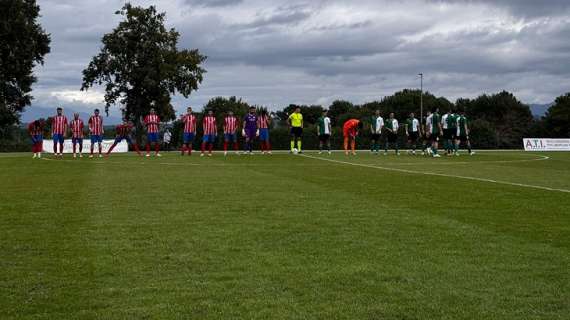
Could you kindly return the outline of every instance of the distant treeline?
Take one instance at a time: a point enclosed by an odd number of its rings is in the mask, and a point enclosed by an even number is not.
[[[427,91],[423,93],[424,118],[427,111],[439,108],[442,114],[450,110],[466,112],[471,132],[471,140],[475,148],[521,148],[523,137],[547,137],[566,138],[570,137],[570,93],[558,97],[543,117],[537,118],[533,117],[529,106],[520,102],[513,94],[504,91],[496,94],[480,96],[474,99],[458,99],[454,103],[443,97],[437,97]],[[288,129],[286,125],[286,118],[296,107],[300,107],[305,120],[304,147],[308,149],[316,148],[318,144],[315,124],[323,110],[327,110],[333,126],[332,142],[336,148],[341,148],[341,126],[347,119],[356,118],[363,120],[367,129],[373,112],[379,108],[383,117],[387,117],[390,112],[394,112],[398,120],[403,123],[413,111],[418,119],[420,115],[420,91],[406,89],[377,101],[356,105],[348,101],[338,100],[326,107],[318,105],[289,105],[278,111],[271,112],[274,121],[271,129],[271,141],[275,149],[287,149],[289,145]],[[212,99],[201,109],[194,107],[200,117],[205,110],[213,110],[217,117],[221,132],[224,116],[231,110],[239,117],[243,117],[251,105],[241,99],[234,97],[217,97]],[[29,149],[29,142],[25,129],[15,128],[0,141],[0,151],[25,151]],[[168,129],[173,133],[172,148],[180,147],[182,135],[182,124],[179,119],[163,127]],[[367,148],[369,143],[369,131],[365,129],[359,141],[359,148]],[[106,138],[114,138],[114,129],[108,128],[105,133]],[[144,143],[144,135],[140,131],[137,135],[140,143]],[[46,137],[49,137],[49,118],[46,128]],[[404,143],[404,135],[402,126],[401,143]],[[263,106],[255,106],[262,110]],[[199,125],[199,137],[201,128]]]

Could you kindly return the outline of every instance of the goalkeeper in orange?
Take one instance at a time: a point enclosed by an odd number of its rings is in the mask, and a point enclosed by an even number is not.
[[[360,120],[356,119],[350,119],[345,122],[343,126],[344,146],[345,154],[349,156],[349,142],[352,153],[352,155],[356,155],[356,138],[359,134],[359,130],[363,128],[363,124]]]

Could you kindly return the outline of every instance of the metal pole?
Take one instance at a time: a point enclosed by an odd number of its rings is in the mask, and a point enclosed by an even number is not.
[[[423,73],[419,73],[421,86],[420,89],[420,121],[423,121]]]

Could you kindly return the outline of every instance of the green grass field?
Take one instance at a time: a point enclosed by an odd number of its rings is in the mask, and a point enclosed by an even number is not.
[[[139,158],[133,154],[113,156],[109,159],[34,160],[30,154],[1,154],[0,162],[0,319],[209,319],[232,318],[255,319],[568,319],[570,312],[570,153],[481,152],[474,156],[435,159],[403,155],[375,156],[363,153],[351,158],[339,153],[324,157],[310,152],[303,156],[283,154],[245,156],[183,157],[173,153],[160,158]]]

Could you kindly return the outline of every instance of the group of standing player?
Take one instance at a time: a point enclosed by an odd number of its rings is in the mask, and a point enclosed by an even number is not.
[[[264,110],[258,115],[255,107],[250,107],[247,113],[240,124],[238,117],[230,110],[223,119],[223,123],[224,155],[228,154],[228,148],[233,146],[234,151],[239,154],[238,132],[241,124],[241,133],[245,140],[244,151],[249,154],[253,154],[253,144],[256,139],[260,139],[261,150],[263,154],[272,154],[269,136],[269,128],[271,124],[271,118],[268,113]],[[218,135],[218,128],[216,118],[212,110],[209,110],[202,120],[202,126],[203,132],[200,156],[212,156],[212,151]],[[182,116],[181,120],[183,124],[183,144],[181,153],[184,157],[186,153],[191,156],[193,143],[196,137],[197,127],[197,117],[192,111],[192,107],[187,107],[187,113]]]
[[[436,107],[432,112],[428,112],[424,121],[420,124],[414,113],[410,113],[403,126],[409,148],[408,153],[414,155],[419,144],[423,154],[438,157],[439,142],[443,141],[444,148],[448,156],[454,155],[459,156],[459,149],[461,142],[465,144],[470,155],[474,154],[471,148],[468,123],[464,112],[455,113],[451,109],[441,117]],[[387,120],[381,117],[380,110],[376,110],[370,122],[371,145],[370,149],[372,153],[379,154],[382,137],[384,138],[384,153],[386,156],[391,144],[396,154],[400,155],[398,141],[400,125],[393,112],[389,113]],[[364,126],[361,120],[355,119],[349,119],[343,124],[344,150],[346,155],[356,155],[356,138]],[[325,111],[322,116],[327,117]],[[320,145],[322,150],[323,141]]]
[[[469,138],[469,129],[464,112],[456,113],[450,110],[441,117],[436,107],[421,124],[412,111],[404,123],[403,130],[407,139],[410,154],[415,155],[419,144],[423,154],[440,157],[438,152],[439,142],[443,140],[443,145],[447,155],[459,155],[458,150],[461,143],[466,143],[469,154],[473,154]],[[224,155],[226,155],[230,146],[239,155],[238,132],[244,137],[244,151],[248,154],[252,154],[254,141],[259,139],[262,154],[271,154],[271,146],[269,136],[269,129],[271,125],[271,117],[264,109],[258,114],[255,107],[250,107],[241,122],[231,110],[224,116],[223,123]],[[57,114],[52,119],[53,152],[55,156],[62,157],[64,139],[70,131],[73,145],[73,157],[83,157],[84,122],[76,112],[72,121],[68,122],[62,108],[57,108]],[[369,127],[371,140],[370,151],[375,154],[379,154],[382,140],[384,141],[384,154],[386,155],[391,145],[399,156],[398,138],[401,126],[392,111],[385,120],[381,115],[380,110],[376,110],[370,119]],[[202,131],[201,156],[211,156],[218,133],[217,119],[210,109],[202,119]],[[157,157],[161,157],[159,140],[160,118],[153,108],[142,120],[147,132],[146,156],[150,158],[152,146]],[[186,113],[180,118],[183,125],[183,141],[181,155],[191,155],[197,132],[197,117],[189,106]],[[287,118],[291,136],[290,153],[302,153],[302,139],[304,123],[301,109],[297,107]],[[356,140],[365,125],[360,119],[348,119],[343,125],[343,146],[346,155],[356,155]],[[94,157],[94,145],[98,144],[98,156],[102,157],[103,120],[97,108],[87,122],[91,141],[90,157]],[[316,126],[319,142],[319,154],[326,150],[330,155],[332,129],[331,120],[325,110],[317,121]],[[116,126],[116,136],[114,142],[107,152],[108,156],[117,145],[124,140],[140,155],[142,154],[132,135],[135,126],[131,121],[125,120],[122,124]],[[27,127],[33,143],[33,158],[41,157],[43,141],[43,123],[35,120]]]
[[[79,114],[75,113],[73,118],[70,122],[63,113],[63,108],[57,108],[57,113],[52,119],[51,128],[52,126],[53,151],[54,155],[59,157],[63,156],[63,150],[64,140],[68,133],[71,133],[73,148],[73,157],[83,157],[84,121],[79,118]],[[94,113],[88,120],[88,126],[91,140],[90,157],[94,157],[94,145],[98,144],[99,157],[101,157],[102,150],[103,124],[103,120],[97,108]],[[44,122],[37,120],[32,122],[28,126],[28,131],[31,137],[33,145],[32,148],[34,158],[41,158],[41,154],[43,149],[43,136]]]

